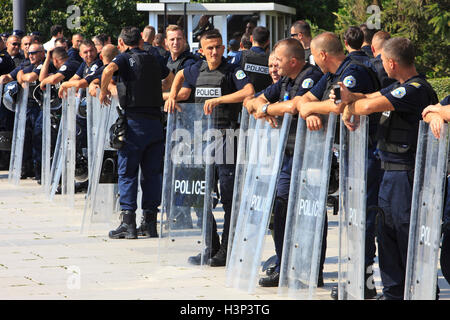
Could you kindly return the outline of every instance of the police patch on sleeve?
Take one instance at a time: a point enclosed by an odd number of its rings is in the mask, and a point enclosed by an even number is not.
[[[356,79],[352,76],[351,75],[346,77],[345,77],[343,81],[343,83],[346,87],[351,88],[353,88],[356,84]]]
[[[312,78],[309,78],[305,79],[302,83],[302,88],[309,89],[307,88],[312,88],[314,84],[314,80],[310,79]]]
[[[392,92],[391,90],[392,97],[393,96],[399,99],[406,95],[406,89],[404,87],[400,87],[396,89],[395,88]]]
[[[235,75],[238,80],[241,80],[245,78],[246,76],[245,72],[242,70],[238,70]]]
[[[63,72],[67,70],[67,66],[66,65],[62,65],[64,66],[61,66],[59,70],[57,70]]]

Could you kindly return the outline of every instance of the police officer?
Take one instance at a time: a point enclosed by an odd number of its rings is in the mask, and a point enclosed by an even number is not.
[[[8,39],[6,43],[7,51],[10,56],[14,62],[14,63],[16,67],[20,65],[25,58],[23,54],[20,52],[21,42],[21,38],[15,35],[11,35]]]
[[[282,116],[286,113],[298,114],[295,105],[295,97],[301,96],[310,90],[314,84],[318,82],[322,76],[322,72],[317,67],[305,62],[304,51],[303,47],[297,40],[290,38],[278,42],[274,47],[275,66],[278,70],[278,74],[282,77],[281,80],[267,87],[258,98],[248,101],[245,106],[249,112],[257,118],[261,118],[278,116]],[[275,269],[266,277],[260,279],[259,284],[264,287],[269,287],[278,286],[284,237],[291,172],[292,170],[293,154],[297,124],[297,116],[291,124],[289,135],[283,159],[282,167],[277,185],[277,191],[273,210],[274,214],[273,226],[274,230],[274,239],[277,258]],[[319,286],[323,286],[323,276],[321,273],[319,282]]]
[[[311,50],[315,61],[325,74],[316,85],[297,102],[297,107],[301,115],[306,121],[307,125],[310,130],[317,130],[321,128],[321,119],[314,114],[329,114],[330,112],[339,113],[343,110],[343,106],[334,104],[328,97],[333,85],[340,81],[353,92],[361,92],[370,93],[376,91],[379,87],[376,77],[372,70],[362,63],[357,60],[352,58],[352,55],[345,56],[340,40],[335,34],[327,32],[315,37],[311,43]],[[367,207],[377,206],[377,195],[379,182],[381,178],[380,165],[375,155],[375,145],[373,142],[369,147],[368,180]],[[373,240],[374,234],[376,211],[370,210],[367,212],[366,227],[366,234],[367,242],[365,258],[366,269],[365,280],[373,276],[373,270],[372,266],[375,253],[375,245]],[[366,281],[365,292],[365,298],[371,298],[376,296],[376,290],[374,285],[368,286]],[[378,118],[369,119],[369,136],[374,137],[377,127],[376,122]],[[337,286],[332,289],[332,297],[337,300]]]
[[[305,61],[310,63],[311,64],[315,64],[314,59],[315,58],[311,55],[311,51],[310,47],[312,38],[310,25],[305,21],[303,20],[298,20],[292,25],[290,30],[291,34],[291,38],[292,37],[297,40],[301,43],[305,51]]]
[[[447,178],[446,193],[444,203],[444,210],[442,220],[442,237],[440,261],[441,269],[443,276],[450,285],[450,160],[447,166]],[[430,127],[436,138],[440,138],[441,128],[444,122],[450,121],[450,95],[446,96],[439,104],[427,106],[422,113],[422,116],[426,122],[430,122]]]
[[[241,67],[246,73],[254,87],[256,92],[258,92],[268,87],[273,82],[269,74],[268,59],[269,54],[265,52],[269,44],[269,39],[270,33],[267,28],[259,26],[254,28],[250,39],[252,43],[252,47],[248,50],[242,51],[240,61]]]
[[[156,224],[157,213],[161,198],[161,167],[164,150],[163,139],[163,127],[161,121],[162,90],[170,86],[173,76],[164,64],[159,62],[154,56],[139,48],[141,37],[139,29],[134,27],[124,27],[121,32],[118,41],[118,47],[121,52],[103,70],[101,81],[100,102],[103,103],[107,102],[109,93],[108,87],[115,72],[119,76],[117,90],[121,107],[125,110],[125,114],[127,121],[127,130],[126,143],[118,152],[118,182],[122,222],[118,228],[109,232],[109,237],[113,239],[125,238],[132,239],[137,239],[136,217],[137,201],[138,175],[140,166],[143,178],[141,182],[142,194],[142,208],[148,234],[152,237],[157,237]]]
[[[45,90],[45,86],[48,84],[56,85],[61,82],[69,80],[76,72],[81,64],[77,61],[69,58],[66,50],[62,47],[57,47],[52,49],[47,52],[46,58],[40,69],[39,78],[41,90]],[[54,67],[57,71],[54,73],[50,70]],[[58,87],[59,90],[59,84]]]
[[[371,58],[370,61],[374,67],[378,77],[380,84],[381,88],[384,88],[396,82],[396,80],[389,77],[384,69],[383,64],[381,58],[381,52],[383,45],[386,40],[390,39],[390,33],[383,31],[379,31],[373,36],[372,41],[371,50],[372,50],[374,58]]]
[[[91,95],[95,97],[97,93],[97,89],[100,89],[100,82],[103,70],[119,53],[117,47],[111,44],[108,44],[103,47],[101,52],[99,56],[102,61],[103,65],[97,69],[93,73],[89,73],[86,77],[80,80],[78,86],[83,87],[86,85],[88,85],[87,89]],[[116,77],[113,76],[113,81],[117,81]]]
[[[254,89],[244,71],[238,66],[228,63],[223,56],[225,48],[222,42],[222,37],[218,30],[214,29],[201,34],[201,52],[205,57],[207,61],[200,61],[178,72],[173,83],[169,97],[165,104],[165,111],[172,112],[176,106],[176,102],[182,92],[189,97],[191,90],[195,90],[195,103],[204,103],[204,111],[206,115],[212,114],[213,108],[217,108],[217,116],[216,120],[218,129],[236,129],[238,114],[241,109],[240,103],[247,97],[254,94]],[[234,182],[235,166],[235,161],[231,164],[215,164],[219,179],[221,195],[221,200],[225,212],[222,238],[220,243],[215,220],[210,211],[209,216],[212,220],[213,235],[205,251],[188,259],[189,263],[199,265],[203,254],[205,261],[212,266],[225,266],[226,262]],[[201,88],[220,88],[221,96],[212,96],[204,92]],[[227,142],[223,144],[224,154]]]
[[[419,123],[422,118],[421,113],[425,107],[438,102],[436,94],[425,78],[417,73],[414,63],[415,53],[414,47],[409,39],[399,37],[389,39],[384,43],[381,55],[384,67],[389,77],[393,78],[398,81],[390,86],[372,94],[351,93],[345,85],[340,84],[341,89],[342,105],[346,104],[343,117],[345,125],[352,131],[353,125],[350,120],[352,115],[367,115],[376,112],[382,112],[377,137],[377,146],[380,156],[383,174],[379,190],[378,205],[382,211],[377,228],[377,236],[380,272],[383,285],[383,294],[377,299],[388,300],[403,300],[404,291],[412,192],[414,165]],[[432,116],[426,115],[425,120]]]
[[[78,33],[72,35],[72,45],[68,50],[68,54],[70,58],[76,60],[80,63],[83,63],[83,59],[80,54],[80,46],[84,39],[82,35]]]
[[[374,56],[371,47],[374,34],[378,31],[375,29],[369,29],[367,25],[368,24],[361,24],[359,27],[362,32],[363,32],[364,38],[361,48],[361,49],[370,59],[374,58]]]

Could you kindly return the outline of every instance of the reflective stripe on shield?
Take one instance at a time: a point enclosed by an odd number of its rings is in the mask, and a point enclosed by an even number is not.
[[[29,86],[28,82],[25,82],[25,88],[20,88],[18,96],[18,100],[16,104],[15,113],[14,127],[11,150],[9,170],[9,174],[8,178],[9,182],[15,185],[19,184],[21,175],[22,167],[22,162],[24,145],[27,111],[27,104],[28,100]]]
[[[276,186],[282,163],[286,143],[292,118],[292,114],[285,114],[283,119],[278,119],[279,124],[277,128],[272,128],[268,122],[263,119],[257,121],[252,140],[249,159],[245,176],[245,182],[242,193],[246,196],[241,200],[233,243],[227,268],[227,286],[238,288],[253,293],[257,282],[258,270],[261,264],[262,252],[268,228],[269,220],[275,196]]]
[[[188,265],[188,257],[195,256],[205,250],[211,237],[212,225],[206,217],[212,208],[211,195],[213,184],[213,178],[214,161],[206,158],[209,146],[208,139],[210,134],[214,134],[214,124],[213,117],[204,115],[203,103],[186,103],[180,105],[182,112],[177,111],[168,114],[167,122],[162,197],[160,233],[158,256],[160,265]],[[203,255],[200,264],[205,264],[208,257]]]
[[[339,300],[364,300],[364,284],[365,260],[366,198],[368,143],[368,119],[366,116],[354,117],[354,122],[357,127],[356,131],[349,131],[342,121],[340,127],[339,176],[339,228],[338,291]]]
[[[323,128],[318,131],[307,130],[305,120],[299,119],[297,128],[289,196],[282,258],[280,271],[279,294],[287,294],[292,297],[302,299],[313,299],[317,285],[324,223],[325,219],[329,177],[331,168],[332,152],[336,122],[336,113],[321,117]]]
[[[50,84],[47,84],[44,92],[42,112],[43,112],[42,135],[42,149],[41,172],[41,182],[44,194],[48,196],[50,192],[50,185],[51,179],[50,175],[51,169],[51,124],[50,101]]]
[[[437,267],[441,233],[441,222],[445,192],[446,171],[448,148],[448,125],[444,124],[440,135],[440,139],[436,139],[429,128],[429,124],[421,121],[419,127],[418,142],[416,154],[411,212],[405,284],[404,300],[436,300]]]

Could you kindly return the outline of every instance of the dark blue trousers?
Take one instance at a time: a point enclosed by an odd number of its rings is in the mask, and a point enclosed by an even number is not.
[[[404,293],[407,255],[409,235],[410,218],[413,183],[413,170],[393,171],[385,171],[384,170],[379,192],[379,207],[383,210],[384,214],[379,219],[377,236],[379,260],[380,272],[383,285],[383,293],[387,298],[400,300],[403,299]]]
[[[128,119],[127,143],[118,151],[118,184],[120,196],[120,202],[121,210],[128,210],[134,212],[137,208],[137,200],[139,167],[141,168],[142,178],[141,177],[142,199],[142,209],[157,212],[161,202],[162,184],[162,177],[161,172],[164,150],[164,145],[163,126],[159,120],[155,120],[143,118],[139,119],[132,119]]]

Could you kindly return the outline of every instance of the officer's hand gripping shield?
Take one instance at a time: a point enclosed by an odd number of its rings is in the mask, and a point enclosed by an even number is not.
[[[207,141],[218,130],[214,129],[215,125],[213,117],[204,115],[203,103],[185,103],[180,105],[182,111],[177,111],[168,114],[167,122],[161,212],[160,236],[158,250],[159,264],[164,265],[186,265],[189,257],[205,251],[211,241],[212,227],[211,219],[206,217],[212,213],[212,194],[214,175],[214,161],[208,152],[214,144]],[[210,256],[202,254],[200,264],[205,264]]]
[[[18,185],[20,181],[22,168],[22,162],[24,145],[25,137],[25,132],[27,112],[27,106],[29,89],[29,85],[26,81],[24,88],[18,92],[18,96],[19,95],[15,110],[14,128],[12,140],[10,160],[9,171],[8,179],[11,184]]]
[[[278,119],[278,128],[272,128],[268,122],[262,119],[257,121],[252,140],[248,164],[245,176],[245,182],[242,193],[246,197],[241,200],[232,247],[227,267],[226,285],[250,292],[255,290],[259,268],[261,263],[263,248],[275,195],[277,181],[280,172],[285,148],[292,118],[292,114],[285,114],[283,118]]]
[[[117,119],[117,113],[114,111],[118,104],[117,96],[112,97],[110,106],[102,106],[98,98],[100,92],[97,92],[97,97],[92,97],[87,92],[87,121],[93,125],[88,134],[88,159],[91,157],[89,177],[89,182],[81,229],[82,233],[90,230],[93,224],[97,226],[105,224],[105,228],[110,228],[114,223],[119,210],[118,200],[117,169],[117,151],[110,148],[108,131],[111,126]]]
[[[321,116],[323,128],[318,131],[307,130],[305,121],[299,118],[296,136],[290,187],[282,258],[280,270],[279,289],[279,294],[299,299],[314,299],[318,278],[324,223],[325,219],[328,188],[332,157],[332,152],[336,123],[336,114],[332,113],[326,116]]]
[[[340,131],[339,172],[339,248],[338,271],[338,296],[339,300],[364,300],[365,246],[366,204],[367,165],[368,161],[368,116],[354,116],[354,123],[357,128],[353,131],[348,130],[341,120]]]
[[[44,93],[42,108],[43,115],[42,132],[42,143],[41,178],[41,184],[44,192],[47,196],[50,194],[51,172],[51,124],[50,101],[50,84],[47,84]]]
[[[429,124],[421,120],[419,128],[415,165],[408,247],[404,296],[405,300],[436,300],[437,269],[438,257],[440,245],[442,216],[445,192],[448,148],[448,125],[444,124],[440,134],[440,139],[436,139],[429,128]]]
[[[241,113],[241,118],[239,132],[239,136],[237,152],[236,167],[234,184],[232,205],[229,232],[227,256],[227,260],[229,262],[231,250],[233,243],[234,236],[240,205],[242,200],[245,178],[250,152],[250,145],[256,123],[256,119],[248,113],[247,109],[243,106]]]

